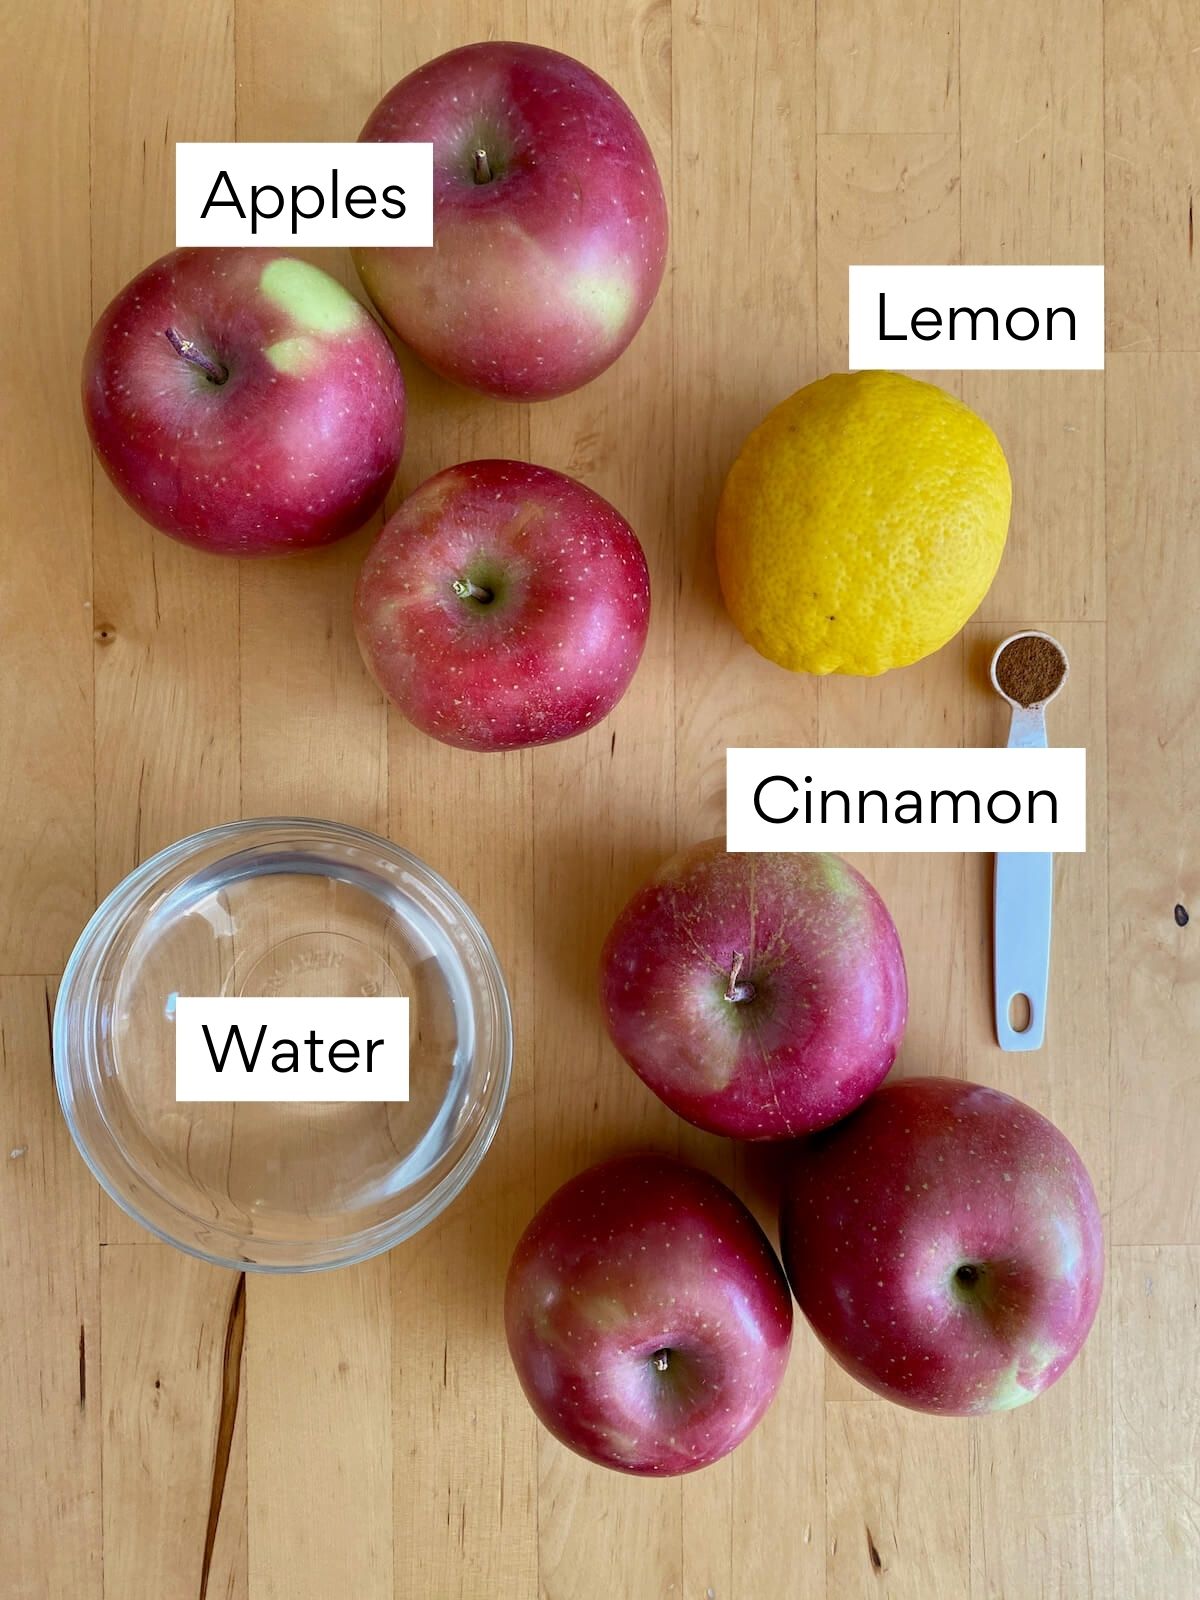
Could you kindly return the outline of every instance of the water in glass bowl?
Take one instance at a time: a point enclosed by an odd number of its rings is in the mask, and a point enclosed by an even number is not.
[[[92,1127],[87,1098],[74,1089],[73,1132],[107,1187],[140,1218],[201,1253],[259,1266],[328,1265],[352,1237],[377,1249],[377,1238],[395,1233],[397,1215],[420,1211],[463,1159],[491,1112],[498,1071],[507,1074],[507,1004],[497,1011],[487,941],[453,891],[402,851],[382,860],[344,838],[306,841],[298,824],[180,862],[152,884],[112,931],[95,967],[90,1034],[91,1088],[104,1132]],[[410,1099],[403,1103],[178,1103],[174,1095],[174,1011],[177,996],[408,996],[410,1031]],[[107,1171],[106,1140],[121,1154]]]

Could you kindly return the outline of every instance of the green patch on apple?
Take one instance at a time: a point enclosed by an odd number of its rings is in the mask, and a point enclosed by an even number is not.
[[[1013,1409],[1025,1403],[1034,1397],[1033,1392],[1025,1387],[1019,1379],[1020,1357],[1014,1359],[1001,1375],[992,1392],[991,1396],[983,1401],[979,1409],[986,1413]]]
[[[841,896],[849,896],[856,891],[856,878],[846,862],[834,853],[823,853],[820,858],[820,865],[823,878],[831,891]]]
[[[1035,1398],[1043,1388],[1042,1378],[1059,1353],[1055,1348],[1043,1342],[1038,1342],[1027,1350],[1024,1355],[1018,1355],[1000,1376],[990,1398],[982,1409],[991,1412],[1013,1409]]]
[[[612,1294],[597,1293],[586,1297],[582,1304],[582,1313],[593,1330],[600,1334],[609,1334],[629,1324],[632,1314],[630,1310],[620,1298]]]
[[[577,279],[572,291],[572,298],[581,309],[593,316],[603,332],[610,337],[618,334],[628,321],[634,306],[634,296],[630,284],[621,277],[584,274]]]
[[[301,376],[311,370],[319,353],[315,340],[306,335],[297,335],[277,341],[265,349],[266,359],[280,372],[290,376]]]
[[[338,335],[359,328],[367,314],[355,299],[341,284],[307,262],[289,257],[280,257],[270,262],[261,273],[260,287],[264,295],[292,318],[299,328],[308,333]]]

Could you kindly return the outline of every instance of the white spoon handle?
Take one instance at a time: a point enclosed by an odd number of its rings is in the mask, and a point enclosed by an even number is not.
[[[1002,1050],[1025,1051],[1039,1049],[1044,1041],[1050,952],[1053,886],[1053,856],[1049,853],[997,853],[995,860],[994,901],[994,1002],[996,1034]],[[1016,710],[1013,715],[1008,748],[1044,748],[1047,743],[1044,714],[1039,710]],[[1023,996],[1028,1006],[1028,1022],[1019,1032],[1010,1021],[1014,999]]]

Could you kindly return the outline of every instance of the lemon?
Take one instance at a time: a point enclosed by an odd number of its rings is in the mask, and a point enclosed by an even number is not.
[[[875,675],[916,661],[942,647],[963,625],[982,600],[1001,561],[1011,510],[1011,480],[1002,447],[985,421],[938,387],[889,372],[834,373],[802,389],[774,409],[749,437],[726,479],[717,517],[717,561],[724,599],[739,630],[761,654],[789,669],[817,674]]]

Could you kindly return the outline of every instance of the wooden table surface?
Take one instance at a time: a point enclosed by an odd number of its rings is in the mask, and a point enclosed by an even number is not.
[[[7,0],[3,135],[3,544],[0,698],[0,1253],[0,1594],[22,1600],[484,1600],[840,1600],[861,1595],[936,1600],[1192,1600],[1200,1591],[1200,1235],[1199,916],[1197,881],[1200,303],[1191,196],[1200,179],[1200,14],[1189,0],[686,0],[491,0],[337,0]],[[896,914],[911,968],[913,1014],[900,1068],[971,1076],[1019,1094],[1053,1117],[1081,1149],[1102,1195],[1110,1252],[1108,1288],[1085,1354],[1051,1394],[1019,1412],[971,1423],[923,1418],[869,1397],[829,1363],[801,1324],[783,1391],[759,1432],[724,1464],[681,1482],[636,1482],[586,1466],[538,1430],[509,1368],[499,1310],[507,1253],[537,1203],[586,1162],[633,1142],[681,1149],[761,1198],[740,1152],[686,1130],[628,1073],[604,1038],[592,989],[600,939],[626,895],[673,847],[720,831],[726,744],[997,743],[1006,717],[984,682],[988,652],[1013,625],[1052,628],[1074,664],[1051,737],[1089,748],[1090,850],[1059,861],[1049,1041],[1040,1054],[1002,1055],[989,1023],[988,858],[882,856],[865,863]],[[148,533],[92,467],[77,400],[79,359],[93,316],[135,271],[172,246],[174,140],[351,138],[384,88],[429,56],[484,33],[543,41],[577,54],[619,86],[653,142],[672,206],[671,268],[651,317],[625,359],[578,395],[531,409],[454,393],[410,363],[410,440],[397,493],[458,459],[511,453],[576,473],[614,501],[642,535],[654,572],[655,612],[645,664],[617,713],[592,735],[530,754],[486,758],[442,749],[387,713],[354,648],[348,597],[369,533],[313,557],[256,565],[205,557]],[[449,1214],[407,1245],[358,1269],[277,1282],[207,1268],[155,1242],[105,1202],[72,1148],[53,1098],[46,1024],[62,964],[94,903],[142,857],[195,828],[280,811],[330,817],[390,834],[451,877],[492,932],[514,992],[517,1045],[512,1095],[493,1153]],[[963,635],[922,665],[875,681],[795,678],[758,660],[721,613],[710,550],[715,493],[739,441],[769,405],[844,360],[848,262],[1107,262],[1108,372],[946,377],[1002,436],[1017,485],[1010,546],[991,594]]]

